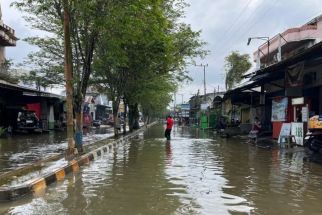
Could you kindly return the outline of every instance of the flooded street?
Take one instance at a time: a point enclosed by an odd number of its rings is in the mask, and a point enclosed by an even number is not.
[[[60,131],[52,131],[48,133],[38,134],[15,134],[6,138],[0,138],[0,174],[7,171],[14,169],[18,167],[27,165],[39,160],[55,155],[62,153],[66,149],[67,145],[66,138],[66,132]],[[89,130],[84,130],[84,135],[83,137],[84,145],[88,145],[100,140],[102,140],[113,136],[114,134],[112,128],[94,128]]]
[[[303,162],[303,153],[287,154],[274,150],[261,149],[244,143],[242,138],[223,139],[210,133],[187,128],[175,128],[171,142],[167,142],[163,137],[163,127],[155,126],[128,144],[120,145],[116,151],[103,155],[75,175],[69,174],[63,182],[50,186],[44,193],[34,197],[28,197],[12,203],[1,203],[0,208],[0,213],[9,214],[134,214],[146,215],[155,214],[322,214],[322,208],[320,204],[322,197],[322,166],[313,163]]]

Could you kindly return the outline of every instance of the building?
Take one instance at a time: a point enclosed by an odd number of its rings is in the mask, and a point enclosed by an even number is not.
[[[5,47],[12,46],[16,46],[17,37],[15,35],[15,30],[3,23],[2,17],[1,6],[0,7],[0,63],[4,63],[5,61]]]
[[[63,97],[53,94],[17,85],[18,80],[15,80],[8,70],[8,62],[5,57],[5,47],[12,47],[16,46],[17,37],[15,35],[15,30],[4,24],[2,19],[1,6],[0,7],[0,127],[12,127],[16,129],[31,130],[35,129],[42,130],[54,129],[55,125],[61,125],[64,120],[62,115],[64,110],[63,103]],[[37,119],[37,125],[33,124],[27,126],[22,124],[19,120],[20,116],[29,114],[31,111]]]
[[[284,123],[291,123],[302,128],[303,134],[305,132],[309,115],[322,114],[322,16],[319,16],[302,26],[288,29],[272,38],[258,48],[254,53],[254,57],[258,67],[256,71],[245,76],[247,80],[244,84],[228,92],[230,98],[233,104],[238,104],[241,109],[241,121],[244,123],[251,123],[254,117],[259,117],[263,124],[265,130],[271,131],[274,138],[277,138]]]
[[[9,66],[9,62],[6,60],[5,55],[5,48],[7,47],[11,47],[16,46],[17,37],[15,35],[15,30],[3,23],[2,17],[1,6],[0,7],[0,80],[5,80],[5,81],[13,83],[13,82],[17,82],[8,71]]]

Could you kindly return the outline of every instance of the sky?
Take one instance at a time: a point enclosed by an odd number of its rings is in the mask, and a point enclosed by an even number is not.
[[[253,40],[249,46],[247,46],[247,38],[258,36],[272,37],[292,27],[299,27],[322,13],[322,7],[321,0],[185,0],[191,5],[186,10],[184,22],[191,24],[192,29],[197,31],[202,30],[201,38],[208,44],[204,47],[211,52],[205,59],[196,59],[196,64],[208,64],[206,71],[206,86],[207,92],[212,92],[216,89],[225,90],[224,84],[225,74],[225,58],[230,52],[235,51],[250,54],[252,59],[252,53],[265,41],[257,40]],[[14,8],[8,7],[13,0],[1,0],[2,10],[4,23],[10,26],[16,30],[16,36],[20,39],[15,47],[7,49],[6,53],[7,57],[17,63],[22,62],[29,52],[37,49],[29,45],[21,40],[28,36],[42,35],[43,33],[31,28],[24,20],[22,13]],[[191,66],[186,69],[194,81],[187,83],[183,83],[177,93],[176,99],[176,103],[185,102],[200,89],[200,93],[203,94],[203,68],[199,67]]]

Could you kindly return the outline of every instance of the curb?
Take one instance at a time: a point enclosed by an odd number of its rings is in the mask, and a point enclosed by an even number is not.
[[[159,122],[154,122],[145,126],[140,129],[118,139],[112,142],[98,148],[74,160],[68,162],[68,164],[60,168],[53,171],[42,176],[28,181],[22,185],[17,186],[5,187],[0,187],[0,200],[1,202],[17,200],[17,199],[30,194],[36,194],[44,191],[46,187],[53,183],[58,182],[64,180],[66,175],[70,173],[76,173],[80,171],[81,166],[87,165],[98,157],[102,156],[103,153],[111,152],[117,145],[121,143],[125,143],[139,135],[143,131],[157,124]]]

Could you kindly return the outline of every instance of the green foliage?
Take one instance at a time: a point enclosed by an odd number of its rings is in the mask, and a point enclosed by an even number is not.
[[[6,128],[0,127],[0,138],[4,133],[5,135],[5,133],[7,129]]]
[[[200,31],[193,31],[190,26],[182,22],[184,14],[184,10],[187,5],[184,0],[124,0],[120,1],[106,0],[74,0],[69,3],[72,40],[75,99],[79,104],[86,91],[88,83],[96,86],[100,91],[108,94],[109,98],[117,104],[122,97],[129,106],[138,107],[138,103],[146,114],[151,114],[163,111],[171,100],[171,95],[177,88],[178,83],[191,79],[185,69],[187,63],[197,57],[204,57],[208,52],[202,47],[206,44],[200,40]],[[48,37],[43,38],[35,37],[27,38],[26,41],[39,47],[39,51],[30,54],[25,63],[32,66],[33,70],[28,77],[22,77],[27,82],[35,82],[41,86],[49,86],[55,84],[62,83],[64,59],[63,50],[63,32],[62,23],[63,17],[62,0],[17,0],[13,4],[21,10],[27,13],[26,19],[34,28],[44,31],[49,32]]]
[[[12,64],[11,60],[4,60],[6,61],[1,64],[0,65],[0,80],[4,80],[5,81],[13,84],[17,84],[19,81],[18,77],[12,75],[13,69],[11,69]]]
[[[27,14],[25,18],[31,25],[34,28],[47,32],[48,36],[44,38],[34,37],[24,39],[31,44],[40,47],[39,51],[30,54],[26,62],[33,68],[31,75],[23,78],[27,83],[33,81],[37,83],[40,79],[43,82],[39,84],[45,86],[56,84],[62,84],[64,59],[63,32],[63,0],[17,0],[12,4]],[[69,1],[68,9],[70,13],[71,33],[73,54],[74,82],[76,105],[80,105],[82,99],[86,92],[88,81],[92,71],[92,63],[94,51],[98,43],[99,31],[105,25],[102,21],[107,13],[107,5],[112,1],[104,0],[90,0],[86,1],[80,0]],[[47,80],[43,77],[49,77]]]
[[[166,0],[160,1],[145,0],[141,1],[122,1],[114,2],[113,6],[110,10],[110,15],[105,22],[105,25],[109,27],[101,31],[101,41],[97,53],[94,64],[95,69],[94,82],[106,87],[105,89],[112,100],[123,97],[128,105],[133,106],[138,103],[146,114],[163,111],[171,100],[171,93],[175,91],[178,83],[190,79],[185,70],[186,63],[196,57],[202,57],[208,53],[203,48],[204,43],[200,39],[200,32],[194,32],[189,25],[179,22],[183,14],[183,10],[186,5],[183,1]]]
[[[250,56],[247,54],[241,54],[237,51],[234,51],[229,55],[225,58],[226,65],[225,63],[226,73],[226,79],[225,84],[226,82],[226,87],[228,90],[232,88],[234,84],[235,84],[239,83],[242,79],[242,75],[246,73],[251,67]]]

